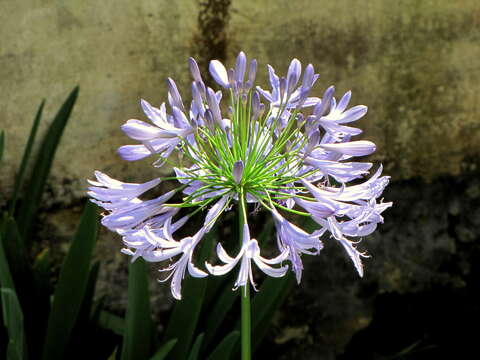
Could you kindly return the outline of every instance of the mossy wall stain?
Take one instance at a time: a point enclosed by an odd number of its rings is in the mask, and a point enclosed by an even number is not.
[[[198,29],[197,33],[193,35],[191,46],[193,55],[197,62],[203,74],[208,74],[208,67],[211,59],[217,59],[221,61],[225,61],[227,56],[228,40],[228,25],[230,18],[230,12],[231,0],[198,0],[198,6],[197,25]],[[209,76],[204,76],[204,80],[208,86],[215,86],[214,82]]]

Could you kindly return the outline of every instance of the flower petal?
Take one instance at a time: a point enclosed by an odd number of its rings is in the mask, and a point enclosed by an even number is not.
[[[358,141],[352,141],[343,143],[323,144],[319,146],[327,150],[334,151],[347,155],[356,156],[363,156],[368,155],[376,151],[376,146],[373,142],[362,140]]]

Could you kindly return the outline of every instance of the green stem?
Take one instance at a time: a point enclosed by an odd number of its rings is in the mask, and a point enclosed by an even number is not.
[[[250,302],[249,283],[246,284],[241,290],[240,288],[241,294],[241,360],[251,360],[251,311]],[[243,229],[244,225],[247,221],[245,195],[242,188],[239,195],[239,205],[240,209],[239,220],[239,229],[240,247],[243,243]]]

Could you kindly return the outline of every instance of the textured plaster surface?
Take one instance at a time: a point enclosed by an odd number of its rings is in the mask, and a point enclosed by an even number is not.
[[[2,192],[10,190],[12,182],[12,171],[18,166],[35,112],[42,98],[48,99],[40,129],[41,136],[70,90],[76,85],[80,84],[80,94],[59,148],[53,168],[52,175],[81,181],[72,189],[79,197],[85,186],[84,179],[90,176],[94,169],[100,169],[128,180],[151,176],[154,171],[145,164],[125,164],[116,154],[116,149],[129,141],[118,128],[127,119],[141,116],[139,99],[144,98],[158,105],[164,98],[166,77],[171,76],[183,83],[187,81],[186,69],[187,50],[192,32],[195,27],[194,2],[150,1],[135,2],[127,1],[85,1],[81,2],[27,1],[20,2],[8,0],[0,2],[0,30],[2,41],[0,48],[0,69],[1,89],[0,104],[1,126],[6,132],[6,161],[8,171],[2,171],[0,177]]]
[[[305,64],[311,61],[321,75],[315,91],[318,96],[330,84],[336,84],[339,93],[353,89],[352,103],[369,105],[369,114],[357,124],[365,130],[362,137],[374,140],[379,148],[373,159],[384,162],[386,170],[398,183],[385,193],[386,200],[395,202],[378,234],[365,241],[374,257],[367,261],[366,279],[360,282],[341,250],[329,243],[323,254],[308,265],[304,284],[290,296],[285,312],[277,315],[277,327],[268,338],[289,358],[332,358],[342,350],[356,331],[368,326],[372,320],[373,302],[376,296],[387,293],[399,294],[421,292],[433,283],[452,289],[465,286],[472,262],[470,255],[478,237],[478,184],[469,177],[454,178],[468,161],[480,154],[480,30],[480,2],[473,0],[453,1],[386,1],[268,0],[262,1],[232,1],[227,37],[227,63],[232,64],[239,49],[258,59],[262,70],[268,62],[284,73],[291,58],[297,57]],[[142,97],[157,105],[166,99],[165,79],[168,75],[176,80],[188,101],[189,76],[186,60],[195,50],[194,39],[198,38],[197,6],[195,1],[100,1],[64,2],[50,0],[4,1],[0,1],[0,128],[5,130],[7,145],[0,175],[0,204],[10,191],[35,112],[42,98],[48,99],[39,136],[43,134],[69,91],[79,83],[80,94],[53,165],[39,222],[38,236],[61,256],[78,220],[87,179],[96,168],[127,181],[144,181],[158,175],[160,171],[148,166],[152,159],[136,163],[124,163],[115,153],[119,146],[130,142],[118,127],[129,118],[142,118],[138,100]],[[103,261],[97,292],[108,295],[106,303],[120,313],[126,302],[127,259],[119,253],[120,238],[102,229],[95,256]],[[170,306],[168,288],[155,283],[156,274],[152,274],[155,310],[159,314]],[[404,180],[413,177],[433,181],[432,185]],[[260,70],[258,82],[265,84],[266,75]],[[290,312],[301,315],[291,318],[283,315]]]
[[[266,0],[260,5],[254,1],[234,1],[230,9],[230,22],[227,28],[227,62],[232,63],[235,54],[241,49],[260,60],[260,70],[269,62],[283,72],[291,58],[296,57],[305,63],[312,62],[321,75],[315,91],[319,96],[329,84],[335,84],[339,92],[353,89],[352,103],[369,105],[370,113],[358,124],[366,130],[364,136],[377,141],[379,149],[374,158],[385,162],[387,170],[396,178],[407,178],[418,175],[430,178],[446,173],[458,173],[464,156],[478,153],[480,140],[479,99],[480,69],[476,60],[480,55],[480,2],[469,0],[460,2],[444,1],[309,1]],[[94,1],[73,2],[5,0],[0,3],[0,31],[3,35],[0,47],[0,72],[1,86],[0,107],[1,125],[7,136],[6,161],[8,171],[2,171],[0,182],[3,192],[11,189],[12,173],[18,165],[35,111],[42,98],[48,99],[41,135],[68,92],[78,83],[81,88],[80,95],[62,141],[52,173],[75,181],[89,177],[93,169],[102,169],[125,179],[143,179],[154,173],[147,160],[141,164],[125,164],[114,154],[118,146],[130,142],[118,128],[127,118],[142,117],[138,100],[143,97],[156,105],[165,100],[165,78],[171,76],[187,91],[189,82],[186,60],[192,54],[198,32],[196,3],[192,1]],[[84,185],[83,179],[73,189],[79,196]],[[265,83],[265,71],[259,71],[259,82]]]

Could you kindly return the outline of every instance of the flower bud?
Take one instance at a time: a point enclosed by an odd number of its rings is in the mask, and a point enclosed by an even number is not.
[[[240,183],[242,179],[244,168],[244,164],[242,160],[241,160],[234,162],[233,171],[233,177],[236,184],[240,184]]]
[[[172,107],[176,107],[183,111],[185,111],[184,105],[183,104],[182,99],[174,81],[170,78],[168,78],[167,81],[169,100],[170,104]]]
[[[191,57],[190,57],[188,61],[190,70],[195,81],[198,82],[203,82],[201,76],[200,71],[198,65],[195,60]]]
[[[247,91],[251,89],[253,86],[256,77],[257,63],[257,62],[254,58],[250,63],[249,69],[248,80],[246,85],[245,88]]]
[[[235,74],[235,79],[239,85],[243,84],[246,68],[246,58],[245,54],[242,50],[237,57],[236,61]]]
[[[287,75],[287,99],[290,97],[294,90],[297,84],[300,77],[301,71],[301,64],[299,60],[297,59],[293,59],[290,64]]]
[[[208,108],[205,112],[205,123],[209,130],[213,133],[215,132],[215,127],[213,115],[211,110],[209,109]]]
[[[321,102],[318,103],[315,107],[313,113],[318,117],[320,117],[324,115],[329,110],[335,89],[334,86],[330,86],[325,92],[322,98]]]

